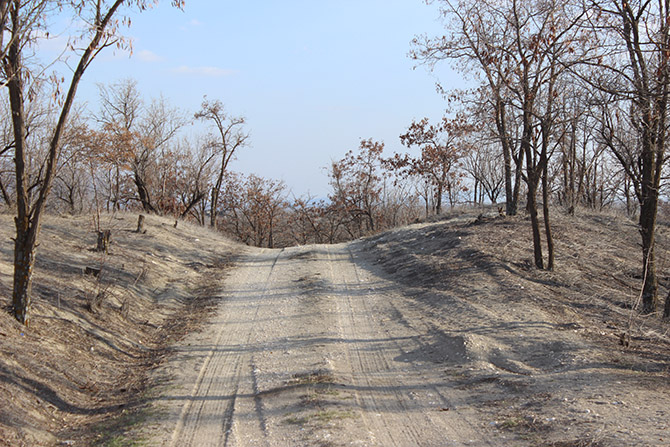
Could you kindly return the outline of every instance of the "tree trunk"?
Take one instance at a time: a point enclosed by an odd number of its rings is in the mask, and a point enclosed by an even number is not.
[[[517,214],[517,201],[518,193],[515,193],[512,177],[512,156],[511,149],[507,135],[505,119],[505,112],[504,105],[500,99],[497,99],[496,104],[496,123],[500,140],[502,145],[504,164],[505,192],[506,200],[506,214],[509,216],[513,216]]]
[[[114,211],[120,211],[120,199],[121,201],[120,185],[121,181],[120,177],[120,167],[118,162],[115,167],[115,184],[113,188],[114,190],[113,195],[114,193],[113,204],[112,206]]]
[[[531,113],[532,107],[528,104],[524,104],[523,128],[522,139],[520,145],[520,159],[522,153],[526,153],[526,169],[527,197],[527,210],[530,216],[531,222],[533,240],[534,262],[537,268],[544,269],[541,242],[541,236],[536,197],[541,175],[541,167],[539,167],[536,158],[533,156],[535,151],[532,145],[533,140],[532,136]]]
[[[658,284],[656,273],[655,258],[655,228],[657,197],[648,197],[641,207],[639,221],[642,240],[643,266],[642,310],[645,315],[657,311],[658,298],[657,294]]]
[[[5,187],[3,182],[0,179],[0,190],[2,194],[3,199],[8,207],[12,207],[12,201]]]
[[[480,204],[479,200],[478,191],[479,185],[477,179],[475,179],[474,182],[473,200],[473,204],[476,205]]]
[[[529,180],[528,185],[527,206],[531,221],[534,255],[534,262],[537,268],[544,269],[541,242],[540,226],[539,222],[536,198],[537,182]]]
[[[547,260],[547,270],[554,270],[554,248],[553,237],[550,224],[549,201],[548,171],[547,167],[546,152],[544,155],[544,162],[542,176],[543,213],[545,232],[545,236],[547,244],[548,259]]]
[[[137,188],[140,201],[145,212],[150,213],[154,212],[155,214],[156,210],[152,204],[150,196],[147,188],[143,178],[138,169],[136,167],[134,174],[134,182]]]
[[[436,203],[435,207],[436,211],[436,215],[440,215],[442,210],[442,203],[443,187],[442,183],[437,185],[436,196]]]
[[[211,198],[210,219],[210,226],[216,229],[217,224],[218,204],[220,197],[221,189],[228,162],[228,160],[224,154],[222,159],[222,163],[217,178],[217,180],[212,190]]]
[[[15,240],[14,257],[13,306],[13,312],[16,319],[21,323],[25,325],[29,325],[29,318],[31,307],[31,296],[32,274],[35,252],[34,229],[30,227],[28,220],[21,222],[17,218],[17,236]]]
[[[518,156],[515,160],[515,174],[513,190],[513,197],[512,201],[514,213],[511,215],[516,215],[518,210],[518,202],[520,194],[521,188],[522,173],[524,162],[524,153],[521,149]]]
[[[217,224],[217,211],[219,196],[220,184],[217,180],[217,186],[212,188],[211,198],[210,215],[210,226],[216,230]]]
[[[102,230],[97,232],[97,251],[105,253],[109,253],[108,252],[111,236],[111,230]]]

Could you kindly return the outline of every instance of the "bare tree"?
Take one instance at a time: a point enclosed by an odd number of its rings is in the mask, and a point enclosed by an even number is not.
[[[84,203],[87,197],[90,178],[87,171],[90,164],[89,154],[90,132],[83,120],[81,110],[73,110],[61,145],[61,151],[58,169],[54,181],[54,195],[66,208],[69,213],[74,214],[81,212],[84,208]]]
[[[176,192],[179,197],[180,205],[180,218],[184,218],[189,214],[196,218],[199,224],[205,225],[205,199],[210,188],[214,172],[213,162],[216,154],[207,140],[200,140],[191,145],[187,140],[182,143],[183,149],[181,172],[178,173],[178,183]],[[201,204],[203,209],[198,209]]]
[[[2,52],[5,56],[2,60],[3,73],[9,94],[15,149],[16,197],[17,212],[16,219],[16,237],[14,243],[14,267],[13,312],[19,323],[28,324],[31,305],[31,293],[32,273],[43,213],[56,171],[62,138],[81,78],[92,61],[101,50],[118,42],[118,22],[115,17],[124,0],[109,2],[101,0],[91,4],[75,1],[61,2],[60,6],[68,7],[83,19],[79,22],[88,28],[83,33],[87,42],[74,69],[48,145],[48,154],[41,182],[34,192],[28,191],[27,163],[28,151],[26,133],[26,90],[28,81],[36,77],[26,60],[26,53],[37,34],[36,30],[45,25],[45,19],[52,12],[58,12],[58,5],[46,0],[36,1],[11,0],[0,2],[0,24],[3,31]],[[142,9],[146,2],[137,0],[136,4]]]
[[[467,153],[464,158],[464,168],[473,179],[474,181],[473,201],[476,203],[481,203],[484,196],[493,204],[497,203],[498,198],[504,190],[504,183],[505,185],[503,163],[500,162],[501,155],[491,142],[481,138]]]
[[[508,214],[515,211],[514,197],[512,197],[510,160],[514,143],[507,125],[510,121],[508,114],[515,113],[520,127],[518,169],[523,158],[526,167],[523,177],[527,185],[527,207],[531,222],[535,265],[539,268],[553,269],[554,253],[549,214],[548,164],[556,144],[557,105],[560,101],[559,83],[568,73],[568,69],[584,58],[589,49],[587,38],[578,26],[586,15],[579,2],[551,0],[547,1],[493,0],[460,1],[440,0],[442,14],[450,19],[451,34],[446,37],[417,39],[414,55],[417,59],[432,63],[448,58],[463,63],[462,68],[473,69],[484,79],[484,84],[492,98],[492,107],[505,162],[505,177]],[[548,255],[546,266],[543,259],[540,222],[538,216],[537,191],[541,188],[543,196],[543,216]]]
[[[195,118],[212,122],[213,123],[217,134],[211,138],[210,146],[215,150],[215,154],[220,157],[220,166],[216,180],[211,191],[210,214],[210,225],[216,228],[217,210],[224,178],[226,172],[229,164],[238,149],[248,144],[249,134],[242,129],[246,119],[242,117],[227,116],[223,104],[219,100],[210,101],[205,98],[202,103],[200,111],[195,114]]]
[[[597,67],[600,75],[594,78],[583,77],[591,85],[595,85],[602,92],[601,141],[608,146],[631,180],[640,207],[639,226],[642,242],[642,267],[643,275],[642,298],[642,312],[653,313],[658,307],[658,280],[656,274],[655,245],[656,220],[663,167],[666,159],[665,150],[668,133],[667,115],[670,96],[670,2],[662,0],[656,2],[636,0],[622,2],[611,0],[593,0],[592,5],[599,15],[594,15],[593,27],[597,29],[601,44]],[[666,302],[665,317],[670,316],[670,295]]]

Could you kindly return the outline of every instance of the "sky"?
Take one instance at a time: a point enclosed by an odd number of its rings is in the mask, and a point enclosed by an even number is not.
[[[447,86],[460,87],[465,82],[444,63],[433,72],[423,66],[415,67],[408,55],[412,38],[418,34],[440,35],[444,32],[436,7],[419,0],[216,0],[206,1],[188,0],[183,11],[170,7],[168,0],[162,0],[159,6],[142,13],[132,13],[132,26],[123,32],[133,40],[132,56],[122,51],[107,50],[96,59],[83,77],[77,100],[87,102],[92,110],[97,109],[98,83],[110,84],[126,78],[136,79],[145,100],[161,95],[192,117],[204,97],[221,100],[230,114],[245,117],[251,138],[249,147],[243,148],[230,166],[231,170],[281,180],[296,197],[309,193],[317,197],[326,197],[329,191],[326,167],[350,150],[358,148],[361,139],[384,140],[388,153],[404,151],[398,138],[414,119],[429,118],[437,121],[444,113],[447,104],[436,91],[435,85],[438,80]]]

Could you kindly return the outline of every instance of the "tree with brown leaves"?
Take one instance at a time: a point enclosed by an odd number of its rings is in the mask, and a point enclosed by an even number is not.
[[[377,230],[377,215],[382,189],[382,174],[380,170],[384,143],[378,142],[369,139],[361,141],[358,152],[349,151],[343,159],[332,163],[329,174],[331,185],[333,189],[330,199],[334,206],[349,216],[349,222],[345,227],[352,237],[358,237]]]
[[[448,194],[452,207],[454,203],[454,192],[460,187],[461,181],[457,168],[460,160],[467,150],[466,136],[473,128],[462,115],[452,119],[444,117],[438,125],[430,124],[427,118],[412,123],[406,133],[400,136],[401,143],[409,148],[418,147],[421,152],[420,157],[411,157],[407,154],[402,155],[396,154],[393,158],[385,160],[385,164],[405,176],[418,176],[434,186],[434,212],[441,215],[444,192]]]
[[[202,103],[200,111],[195,114],[195,118],[211,122],[214,126],[215,134],[210,137],[209,142],[210,147],[213,149],[215,156],[219,157],[219,168],[216,180],[211,190],[210,207],[210,226],[216,228],[217,222],[218,206],[225,174],[226,174],[229,164],[235,155],[236,151],[248,144],[249,134],[243,128],[245,121],[244,117],[231,116],[226,113],[222,102],[217,100],[211,101],[205,98]]]

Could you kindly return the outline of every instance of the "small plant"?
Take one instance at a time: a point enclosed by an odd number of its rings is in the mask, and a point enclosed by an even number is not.
[[[319,370],[311,372],[299,374],[295,374],[288,384],[306,385],[317,384],[330,384],[334,383],[334,378],[330,372],[326,371]]]
[[[105,300],[111,293],[110,288],[111,290],[112,284],[110,283],[104,283],[101,281],[99,276],[98,280],[94,283],[92,289],[86,292],[86,301],[85,306],[88,311],[95,314],[99,313]]]
[[[354,413],[349,410],[322,410],[302,416],[292,415],[283,420],[285,424],[296,425],[305,425],[310,423],[319,424],[326,424],[336,420],[346,419],[355,417]]]
[[[523,418],[519,417],[512,417],[508,419],[507,419],[500,424],[500,427],[504,429],[511,429],[519,427],[525,425],[526,421]]]
[[[285,420],[284,418],[284,423],[290,425],[304,425],[309,422],[309,418],[307,417],[297,417],[299,416],[291,415],[293,416],[288,416]]]
[[[146,440],[133,434],[130,430],[143,424],[151,417],[155,415],[153,410],[146,408],[125,410],[117,417],[103,422],[95,427],[98,434],[97,440],[93,442],[93,446],[108,447],[138,447],[146,445]]]
[[[312,416],[312,419],[318,422],[323,423],[327,423],[331,422],[335,420],[341,420],[343,419],[354,418],[354,413],[349,410],[344,411],[342,410],[322,410]]]

